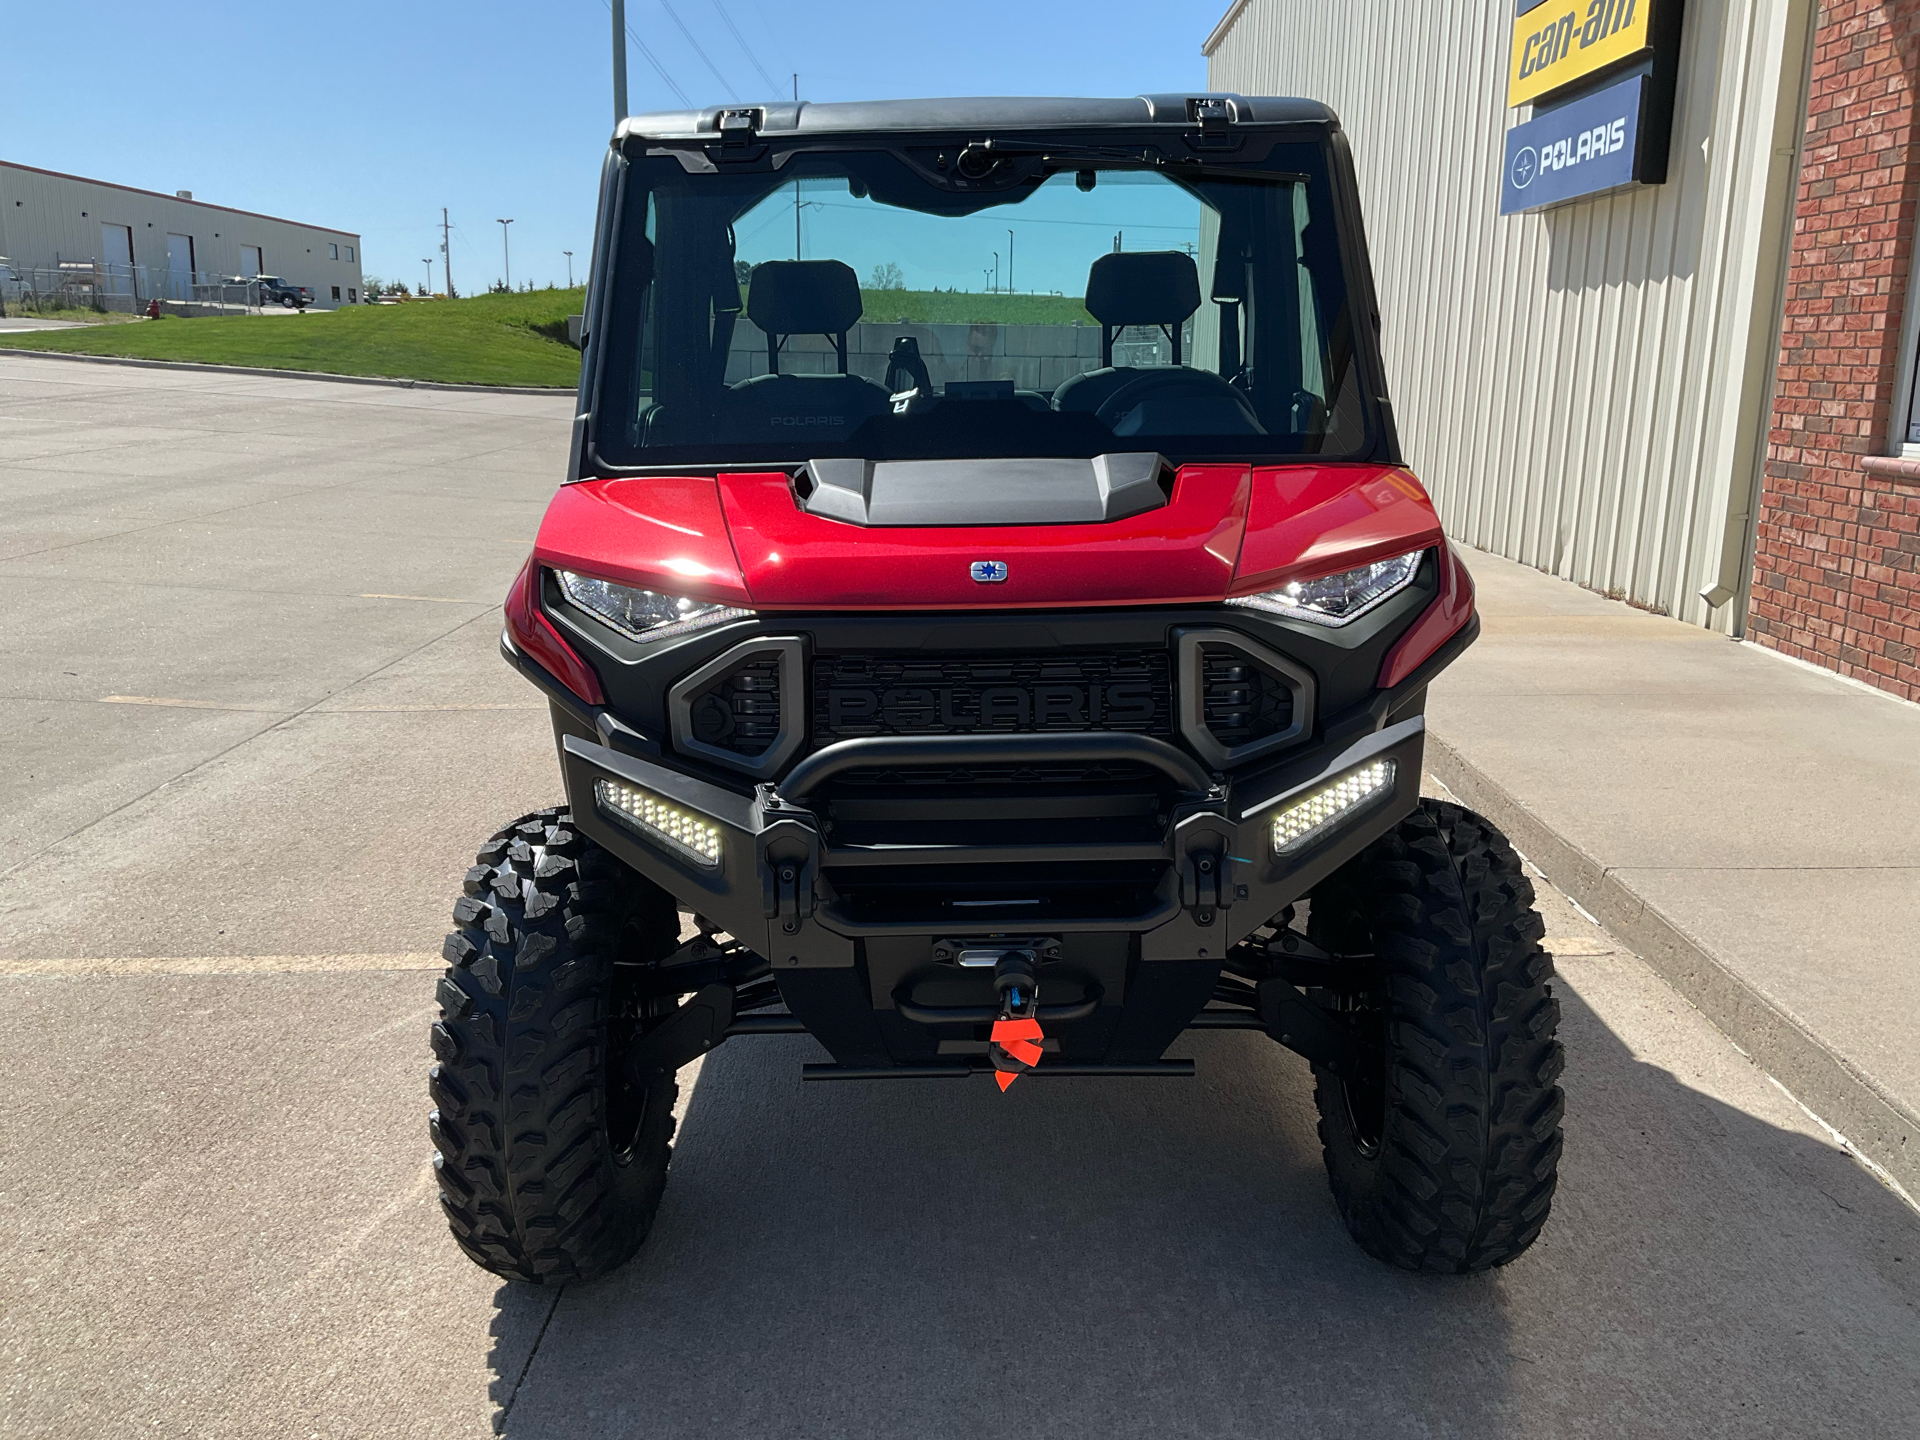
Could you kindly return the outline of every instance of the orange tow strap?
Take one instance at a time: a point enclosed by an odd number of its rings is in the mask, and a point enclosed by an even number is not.
[[[991,1034],[991,1042],[997,1045],[1013,1058],[1030,1068],[1037,1066],[1044,1053],[1039,1042],[1043,1037],[1041,1026],[1036,1018],[998,1020],[994,1023]],[[1021,1072],[1002,1070],[995,1070],[996,1080],[1003,1094]]]

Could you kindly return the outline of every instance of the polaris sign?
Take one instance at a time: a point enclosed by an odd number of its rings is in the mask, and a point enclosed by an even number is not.
[[[1551,110],[1507,131],[1501,215],[1542,209],[1637,182],[1643,178],[1638,161],[1648,79],[1638,75]]]

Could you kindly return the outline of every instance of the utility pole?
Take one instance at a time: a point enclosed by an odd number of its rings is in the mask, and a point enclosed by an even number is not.
[[[562,252],[567,257],[568,267],[568,290],[574,288],[573,275],[571,264],[573,253],[570,249]]]
[[[613,98],[616,128],[628,115],[627,78],[627,42],[624,0],[610,0],[612,16]]]
[[[505,285],[507,290],[511,292],[510,255],[510,247],[508,241],[509,230],[506,228],[515,222],[512,218],[496,220],[503,226],[503,263],[505,271]]]
[[[1014,232],[1009,228],[1007,232],[1009,237],[1009,248],[1007,254],[1007,293],[1014,293]]]
[[[432,262],[431,257],[423,257],[422,262],[426,269],[426,294],[431,295],[431,268]]]
[[[447,208],[443,206],[443,242],[441,247],[443,262],[443,276],[448,299],[457,298],[451,281],[450,266],[450,225]]]
[[[1000,259],[999,252],[992,252],[994,261],[992,272],[991,288],[994,293],[998,293],[1000,288],[999,283],[999,265]]]

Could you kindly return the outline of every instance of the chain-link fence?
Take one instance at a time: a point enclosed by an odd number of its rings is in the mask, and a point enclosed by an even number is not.
[[[257,279],[118,262],[79,261],[61,262],[48,266],[22,266],[0,258],[0,304],[8,314],[46,314],[66,310],[136,313],[158,298],[174,314],[240,314],[261,309],[267,301]]]

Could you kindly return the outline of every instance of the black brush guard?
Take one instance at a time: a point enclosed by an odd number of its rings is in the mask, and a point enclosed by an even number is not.
[[[987,987],[937,957],[958,944],[1035,931],[1048,937],[1054,962],[1040,972],[1051,1048],[1036,1074],[1190,1074],[1191,1062],[1163,1060],[1165,1049],[1187,1028],[1242,1024],[1209,1009],[1227,953],[1411,812],[1418,803],[1425,721],[1415,716],[1338,749],[1322,746],[1248,784],[1211,775],[1185,752],[1149,736],[1106,734],[875,737],[838,742],[802,760],[777,784],[763,784],[749,797],[655,761],[568,735],[561,754],[575,825],[703,918],[766,959],[792,1018],[724,1033],[808,1031],[832,1053],[834,1064],[807,1067],[808,1078],[935,1077],[986,1073]],[[1142,765],[1164,779],[1171,805],[1163,839],[1153,845],[1093,838],[1082,844],[944,844],[932,833],[926,843],[872,848],[830,844],[819,799],[847,772],[930,766],[1078,763]],[[837,885],[876,866],[926,875],[931,886],[997,865],[1022,867],[1134,865],[1152,860],[1159,873],[1134,912],[1051,916],[1036,925],[1015,912],[874,919],[853,916]],[[1382,759],[1394,762],[1391,784],[1353,813],[1285,856],[1273,852],[1273,814],[1348,772]],[[598,799],[599,782],[632,788],[717,832],[719,855],[711,863],[650,834]],[[1273,1028],[1251,1016],[1245,1028]]]

